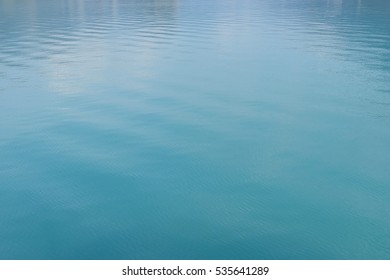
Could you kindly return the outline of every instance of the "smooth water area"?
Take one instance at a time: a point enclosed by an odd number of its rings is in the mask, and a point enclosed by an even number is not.
[[[390,2],[386,0],[64,0],[0,0],[0,259],[390,259]]]

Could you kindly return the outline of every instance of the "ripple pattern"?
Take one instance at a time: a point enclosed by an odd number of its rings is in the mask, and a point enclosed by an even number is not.
[[[390,139],[390,2],[383,0],[240,0],[88,0],[22,0],[18,1],[0,0],[0,230],[0,259],[389,259]]]

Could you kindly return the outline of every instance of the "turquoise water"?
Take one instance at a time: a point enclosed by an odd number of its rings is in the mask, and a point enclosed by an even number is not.
[[[80,1],[72,0],[0,0],[0,259],[390,259],[390,2],[385,0],[135,0]]]

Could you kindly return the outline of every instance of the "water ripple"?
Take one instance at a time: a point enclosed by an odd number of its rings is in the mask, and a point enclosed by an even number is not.
[[[389,183],[390,60],[389,1],[309,0],[227,0],[130,0],[88,1],[60,0],[14,1],[0,0],[0,189],[0,242],[0,258],[33,259],[143,259],[210,259],[369,259],[388,258]]]

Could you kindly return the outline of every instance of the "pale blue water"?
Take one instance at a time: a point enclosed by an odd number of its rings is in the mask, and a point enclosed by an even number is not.
[[[131,0],[82,1],[70,0],[0,0],[0,259],[390,259],[390,2],[386,0]]]

